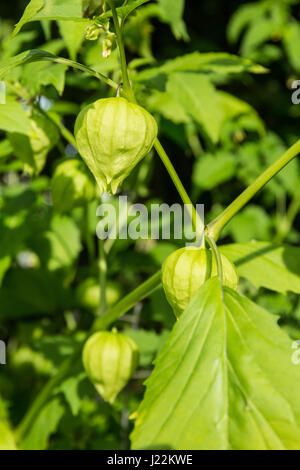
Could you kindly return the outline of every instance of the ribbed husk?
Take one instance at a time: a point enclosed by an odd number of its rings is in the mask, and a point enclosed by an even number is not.
[[[97,181],[101,194],[105,191],[114,194],[119,186],[140,160],[148,154],[152,147],[157,134],[157,124],[153,117],[144,109],[138,105],[129,102],[125,99],[119,97],[98,100],[83,109],[78,116],[75,125],[75,136],[79,152]]]
[[[162,283],[168,301],[172,307],[177,318],[183,312],[190,302],[192,298],[208,278],[218,275],[216,260],[209,249],[197,249],[189,247],[185,247],[175,251],[165,260],[162,270]],[[221,254],[221,258],[223,275],[223,285],[236,290],[238,285],[238,276],[234,266],[225,256]]]
[[[118,394],[125,386],[138,366],[138,348],[135,342],[130,338],[123,334],[119,333],[116,330],[111,332],[99,332],[92,335],[85,344],[83,352],[83,363],[88,376],[105,401],[113,403]]]

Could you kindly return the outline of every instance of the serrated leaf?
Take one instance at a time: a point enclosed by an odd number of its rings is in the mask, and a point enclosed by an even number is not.
[[[180,449],[219,450],[228,449],[241,450],[300,449],[300,404],[296,385],[300,378],[300,369],[291,362],[292,353],[291,342],[286,335],[278,326],[274,317],[248,299],[225,287],[223,301],[219,280],[213,277],[203,285],[176,324],[156,361],[152,376],[148,379],[145,397],[138,410],[135,428],[131,436],[133,449]]]
[[[285,294],[288,291],[300,293],[300,266],[299,262],[300,256],[300,248],[286,245],[273,245],[267,242],[252,242],[248,243],[239,243],[220,246],[220,251],[232,261],[237,268],[239,275],[248,279],[256,287],[262,287]]]

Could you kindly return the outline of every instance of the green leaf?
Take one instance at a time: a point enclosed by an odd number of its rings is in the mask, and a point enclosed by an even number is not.
[[[47,446],[49,438],[52,434],[56,431],[60,421],[65,411],[65,409],[61,402],[60,398],[54,398],[49,402],[48,402],[37,417],[29,431],[22,441],[20,443],[20,448],[23,450],[44,450]]]
[[[30,131],[30,121],[28,116],[24,110],[22,104],[17,102],[9,102],[5,104],[0,104],[0,129],[9,132],[19,132],[17,133],[28,135]]]
[[[32,0],[26,8],[22,17],[17,24],[13,33],[13,36],[15,36],[25,24],[32,21],[45,20],[72,20],[89,21],[82,18],[82,0]]]
[[[177,101],[176,97],[170,93],[156,91],[154,90],[149,98],[148,97],[147,106],[150,111],[160,113],[164,117],[172,121],[176,124],[182,123],[186,123],[190,122],[190,119],[184,108],[181,103]]]
[[[154,358],[157,353],[162,347],[170,331],[165,330],[160,334],[156,333],[155,331],[151,331],[142,329],[135,330],[131,329],[125,329],[124,334],[134,340],[138,347],[139,351],[139,366],[143,367],[151,365]]]
[[[269,18],[264,17],[260,17],[251,23],[251,27],[247,31],[243,39],[241,47],[241,51],[243,56],[248,56],[254,51],[259,48],[262,44],[270,39],[272,34],[274,31],[274,25],[270,22]]]
[[[132,449],[192,449],[207,450],[214,449],[255,450],[299,449],[300,435],[300,404],[296,385],[300,378],[300,369],[293,364],[291,342],[278,326],[274,317],[251,301],[228,288],[224,288],[224,302],[218,278],[213,278],[204,284],[177,322],[155,363],[153,374],[146,382],[147,386],[145,397],[137,412],[137,418],[132,436]]]
[[[129,2],[128,1],[128,5],[117,8],[117,14],[120,19],[125,20],[127,16],[140,6],[150,1],[151,0],[134,0]],[[110,9],[107,13],[101,15],[96,18],[96,21],[102,24],[106,23],[107,19],[112,17],[112,13]]]
[[[55,146],[59,139],[59,134],[56,126],[45,116],[39,113],[34,113],[30,120],[30,132],[26,135],[21,134],[17,131],[8,136],[14,152],[18,158],[24,162],[26,171],[31,174],[39,174],[45,166],[47,156],[50,150]]]
[[[80,235],[80,231],[75,223],[72,219],[65,216],[53,216],[51,223],[51,229],[37,236],[32,240],[33,246],[40,259],[42,265],[51,271],[62,268],[71,266],[76,259],[81,249]]]
[[[81,405],[81,398],[79,395],[78,388],[80,383],[86,376],[86,372],[80,371],[82,372],[74,376],[69,377],[63,381],[59,388],[59,389],[64,395],[66,400],[70,407],[73,416],[77,416],[79,412]]]
[[[189,38],[188,34],[186,30],[186,26],[182,18],[185,4],[185,0],[176,0],[174,3],[174,0],[159,0],[159,4],[161,8],[162,12],[162,19],[170,24],[174,35],[177,39],[181,39],[188,40]]]
[[[223,117],[222,110],[220,106],[218,96],[215,89],[208,78],[202,75],[194,73],[182,73],[178,72],[170,75],[167,85],[167,92],[176,97],[184,109],[186,113],[191,115],[195,121],[199,124],[206,135],[215,143],[218,141],[220,129]]]
[[[300,248],[286,245],[273,245],[267,242],[258,242],[254,241],[249,243],[239,243],[220,246],[220,251],[230,259],[234,263],[237,268],[239,275],[248,279],[255,287],[262,287],[285,294],[289,291],[297,293],[300,293],[300,267],[299,263],[300,255]]]
[[[239,37],[248,24],[257,19],[263,12],[264,7],[262,3],[258,2],[253,3],[240,6],[235,12],[232,16],[228,25],[228,29],[227,33],[229,41],[232,43],[236,43]]]
[[[32,96],[42,92],[42,86],[47,86],[51,85],[55,87],[57,91],[61,96],[63,92],[65,84],[65,74],[67,70],[67,65],[61,64],[55,64],[46,62],[41,62],[30,63],[25,65],[22,70],[22,82],[26,87],[31,95]]]
[[[288,24],[284,27],[283,38],[283,43],[287,53],[290,62],[294,69],[298,72],[300,71],[300,26],[298,22],[292,22]]]
[[[60,32],[68,49],[69,55],[72,60],[76,60],[76,57],[79,50],[84,39],[84,35],[86,28],[86,24],[77,22],[67,21],[59,21],[58,23]]]
[[[43,7],[45,3],[45,0],[31,0],[27,6],[23,14],[23,15],[15,27],[13,34],[13,36],[15,36],[25,24],[31,20]]]
[[[231,155],[223,151],[220,151],[214,154],[206,154],[202,156],[196,163],[193,170],[193,181],[196,186],[202,189],[207,190],[211,189],[226,181],[230,180],[234,176],[235,172],[236,164],[236,159]]]
[[[167,75],[172,74],[175,72],[190,72],[194,71],[206,73],[222,74],[222,75],[245,72],[258,73],[264,73],[268,70],[260,65],[253,63],[251,60],[223,52],[203,53],[196,51],[165,62],[162,66],[148,68],[140,72],[136,75],[135,80],[140,81],[146,81],[152,79],[161,74]]]
[[[20,54],[5,61],[0,62],[0,79],[7,75],[12,69],[21,65],[33,62],[42,61],[48,61],[53,62],[77,69],[94,76],[99,79],[103,80],[110,85],[116,87],[116,84],[100,73],[84,65],[74,61],[65,58],[59,57],[49,52],[41,50],[35,49],[31,49],[33,50],[26,51]]]
[[[254,239],[259,240],[263,240],[270,239],[270,235],[271,223],[270,218],[266,211],[260,206],[249,205],[242,212],[237,214],[228,224],[226,228],[227,233],[230,233],[235,241],[239,243]]]

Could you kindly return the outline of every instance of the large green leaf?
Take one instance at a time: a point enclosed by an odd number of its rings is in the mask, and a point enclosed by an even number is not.
[[[274,317],[248,299],[225,287],[223,300],[219,279],[213,278],[203,285],[176,324],[156,361],[152,376],[148,379],[145,397],[137,412],[137,417],[132,438],[132,449],[233,449],[238,450],[269,449],[300,449],[300,404],[297,388],[300,377],[300,369],[291,362],[291,342],[286,335],[278,326]]]
[[[216,90],[207,77],[201,74],[176,72],[170,76],[167,85],[167,91],[173,96],[175,96],[184,109],[186,113],[191,115],[196,122],[200,125],[204,132],[213,142],[217,142],[223,118],[223,113]]]
[[[282,293],[290,292],[300,293],[300,248],[286,245],[273,245],[267,242],[254,242],[223,245],[219,250],[230,259],[234,263],[238,270],[240,276],[247,278],[255,287],[264,287]]]
[[[206,73],[218,73],[223,75],[246,72],[257,73],[265,73],[267,70],[263,67],[252,62],[251,60],[234,55],[222,52],[202,53],[196,51],[165,62],[162,66],[148,68],[138,73],[134,80],[141,81],[146,81],[152,79],[161,74],[168,75],[177,72],[189,72],[194,71]]]

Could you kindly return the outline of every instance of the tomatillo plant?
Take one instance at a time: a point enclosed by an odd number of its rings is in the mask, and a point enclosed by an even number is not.
[[[267,74],[268,69],[248,58],[224,53],[190,53],[163,63],[154,63],[150,44],[152,16],[168,24],[177,39],[189,40],[180,7],[169,13],[169,2],[102,0],[39,4],[31,0],[14,31],[13,38],[26,23],[41,20],[46,38],[53,33],[47,22],[56,20],[61,40],[47,42],[45,50],[32,49],[13,56],[18,45],[37,37],[24,32],[4,45],[0,62],[0,78],[7,81],[8,101],[0,107],[0,127],[7,135],[0,145],[0,162],[6,172],[3,181],[7,186],[0,193],[0,204],[3,211],[3,250],[0,257],[0,301],[5,319],[21,318],[20,341],[11,341],[12,366],[9,375],[3,382],[4,395],[9,395],[11,376],[17,375],[30,363],[29,383],[37,376],[44,388],[15,392],[14,400],[25,394],[26,405],[17,406],[10,423],[7,401],[0,399],[1,448],[63,448],[71,431],[70,447],[88,448],[82,433],[78,443],[74,427],[91,424],[92,448],[102,441],[107,446],[139,449],[235,449],[300,449],[300,402],[297,385],[300,379],[298,347],[266,307],[276,314],[285,309],[291,293],[296,313],[292,323],[298,323],[300,283],[299,246],[273,244],[253,235],[244,241],[245,224],[252,235],[263,231],[266,216],[263,207],[251,206],[242,210],[270,181],[268,201],[284,216],[284,223],[273,239],[297,242],[299,234],[291,229],[299,207],[299,190],[293,194],[287,212],[284,205],[291,194],[293,177],[300,181],[296,159],[300,151],[300,139],[276,159],[268,157],[278,140],[267,132],[259,116],[250,105],[219,88],[236,74]],[[167,243],[142,237],[137,242],[125,238],[122,217],[132,214],[134,200],[156,198],[156,189],[171,182],[188,211],[198,246],[182,246],[175,236]],[[130,199],[129,209],[120,209],[115,224],[116,239],[96,240],[96,215],[108,199],[117,207],[116,192],[124,192]],[[213,216],[207,225],[200,217],[192,200],[204,198],[209,190]],[[68,92],[64,96],[65,82],[67,90],[78,87],[88,91],[79,105],[68,101]],[[292,11],[286,4],[284,18],[289,18],[283,44],[288,42],[294,24]],[[189,154],[195,156],[192,179],[193,190],[189,196],[184,183],[191,175]],[[227,184],[235,173],[246,188],[236,197],[236,186]],[[172,140],[179,160],[167,154],[165,141]],[[232,237],[235,243],[219,244],[220,237]],[[233,24],[228,35],[235,38],[238,27]],[[66,49],[71,59],[53,54]],[[117,423],[120,429],[117,443],[113,433]],[[288,332],[297,340],[300,328]],[[174,166],[186,169],[182,178]],[[257,143],[250,140],[256,131]],[[127,64],[127,48],[132,60]],[[64,81],[68,66],[72,70]],[[78,54],[85,63],[76,62]]]

